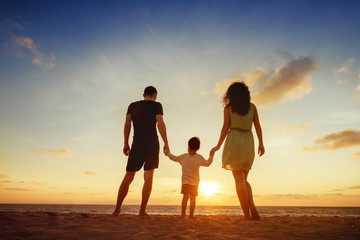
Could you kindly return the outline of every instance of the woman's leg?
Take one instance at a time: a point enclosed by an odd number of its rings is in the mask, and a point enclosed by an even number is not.
[[[248,195],[249,206],[251,213],[253,221],[254,220],[260,220],[260,216],[259,216],[258,212],[254,203],[252,189],[250,184],[247,180],[248,175],[249,171],[249,170],[245,171],[244,170],[245,179]]]
[[[189,198],[189,194],[188,193],[184,193],[186,194],[183,194],[182,205],[181,217],[185,217],[186,216],[186,212],[187,204]]]
[[[244,171],[240,170],[236,170],[232,171],[234,178],[236,186],[236,189],[239,201],[240,201],[241,206],[244,213],[244,219],[247,220],[251,220],[251,218],[249,210],[249,200],[247,186],[246,182],[245,177]]]
[[[188,217],[193,218],[195,208],[196,202],[196,196],[194,196],[190,195],[190,216]]]

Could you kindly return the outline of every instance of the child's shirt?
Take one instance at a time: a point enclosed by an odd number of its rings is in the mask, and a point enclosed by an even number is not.
[[[191,155],[188,153],[186,153],[179,156],[175,156],[171,154],[168,155],[169,158],[174,161],[179,162],[182,166],[182,184],[198,185],[200,180],[199,171],[200,166],[209,166],[212,162],[213,158],[211,157],[207,160],[201,155],[199,154]]]

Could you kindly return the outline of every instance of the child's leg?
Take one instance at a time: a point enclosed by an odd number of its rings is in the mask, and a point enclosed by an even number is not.
[[[188,193],[184,193],[186,194],[183,194],[182,205],[182,211],[181,216],[184,217],[185,217],[186,213],[187,203],[189,198],[189,194]]]
[[[195,208],[196,202],[196,196],[192,195],[190,197],[190,218],[193,218]]]

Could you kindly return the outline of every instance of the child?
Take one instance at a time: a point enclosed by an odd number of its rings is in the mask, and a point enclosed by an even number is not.
[[[207,161],[202,155],[196,153],[200,147],[200,140],[196,137],[192,137],[188,142],[188,153],[183,154],[179,156],[173,156],[170,152],[166,155],[172,160],[178,162],[182,165],[182,184],[181,193],[183,194],[182,205],[182,210],[181,217],[185,217],[187,204],[189,198],[190,196],[190,218],[193,218],[195,207],[196,201],[196,197],[198,194],[198,186],[200,179],[199,174],[199,170],[200,166],[206,166],[206,167],[210,166],[213,160],[213,155],[211,155]]]

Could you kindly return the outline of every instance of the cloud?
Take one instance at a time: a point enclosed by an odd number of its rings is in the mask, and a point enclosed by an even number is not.
[[[0,174],[0,179],[9,178],[9,176],[5,174]]]
[[[62,149],[31,149],[30,152],[37,153],[37,154],[52,155],[57,155],[63,157],[70,157],[68,156],[72,155],[72,151],[68,149],[64,148],[60,148]]]
[[[53,52],[45,53],[39,50],[40,45],[35,43],[32,38],[26,35],[26,29],[16,22],[9,20],[4,20],[0,22],[0,32],[5,36],[7,40],[3,44],[7,52],[19,58],[25,58],[45,71],[54,67],[56,62],[55,55]]]
[[[84,174],[87,175],[99,175],[99,173],[94,171],[85,171]]]
[[[301,149],[304,151],[308,151],[329,150],[336,150],[342,148],[360,146],[360,131],[355,129],[347,129],[349,130],[345,130],[335,133],[329,134],[315,140],[315,145],[311,147],[307,147]]]
[[[25,188],[6,188],[3,190],[12,191],[33,191],[31,189]]]
[[[215,92],[217,96],[223,96],[225,93],[230,84],[236,81],[243,81],[251,88],[258,85],[263,85],[270,76],[272,72],[264,68],[258,68],[251,72],[243,72],[238,75],[240,76],[234,76],[229,78],[223,79],[219,82],[215,84],[215,87],[214,92]]]
[[[351,69],[355,61],[355,59],[354,58],[350,58],[339,68],[334,70],[333,73],[334,76],[338,76],[340,73],[347,74],[347,75],[351,74]]]
[[[354,93],[353,94],[353,99],[356,100],[360,99],[360,83],[356,88]]]
[[[356,186],[351,186],[346,189],[360,189],[360,185],[354,185]]]
[[[19,58],[30,57],[32,63],[38,65],[41,69],[46,70],[53,68],[55,65],[56,60],[55,59],[55,54],[50,52],[51,53],[46,54],[39,51],[38,47],[30,37],[17,36],[13,34],[11,34],[9,41],[5,43],[5,46],[8,51],[13,54],[17,57]]]
[[[309,124],[302,124],[304,125],[299,125],[288,128],[283,129],[283,132],[286,133],[298,132],[302,133],[307,130],[307,129],[311,127],[311,125]]]
[[[360,160],[360,152],[359,152],[352,154],[352,158],[355,160]]]
[[[311,91],[310,76],[312,73],[319,69],[318,64],[314,58],[310,57],[301,57],[297,58],[293,58],[286,64],[276,69],[272,77],[267,80],[262,89],[253,95],[253,101],[259,105],[264,105],[281,101],[294,100],[299,99],[303,96]]]
[[[317,198],[317,195],[313,195],[295,194],[269,194],[265,195],[254,195],[254,197],[262,198],[267,199],[310,199]]]
[[[255,90],[255,94],[252,94],[252,101],[258,105],[265,105],[284,101],[300,99],[311,91],[311,87],[310,78],[311,74],[319,69],[319,64],[315,58],[308,56],[295,57],[291,54],[286,52],[281,53],[281,55],[288,60],[286,64],[275,69],[258,68],[251,72],[242,72],[239,76],[223,79],[215,85],[215,93],[218,95],[223,95],[230,84],[235,81],[244,81],[249,86],[251,91]]]

